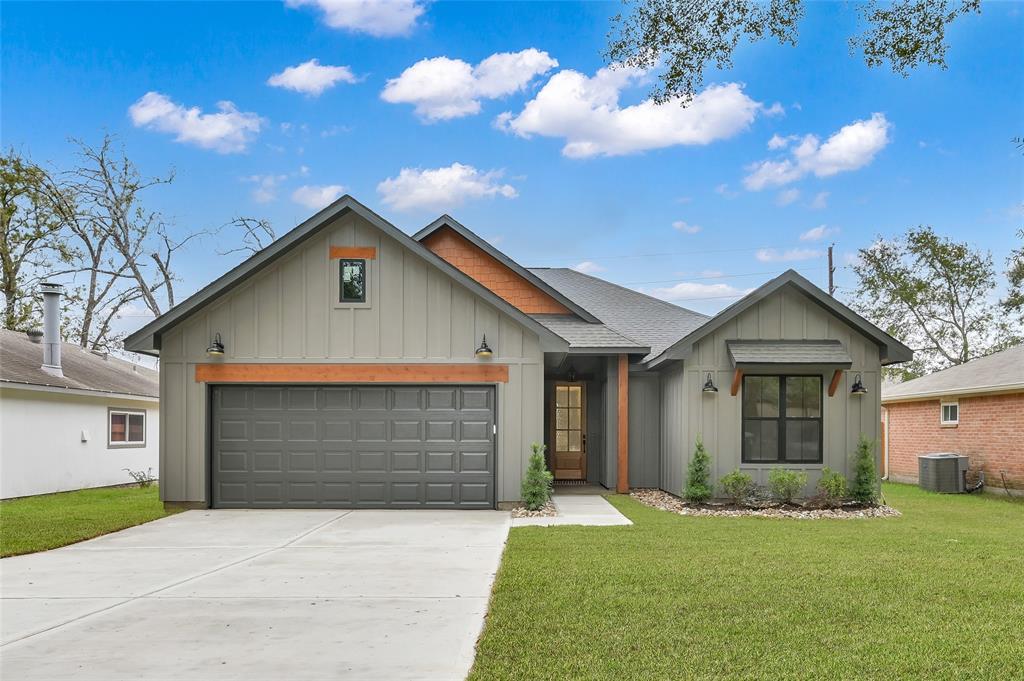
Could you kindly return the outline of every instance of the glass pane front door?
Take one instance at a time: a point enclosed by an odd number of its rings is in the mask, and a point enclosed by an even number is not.
[[[586,475],[586,431],[585,384],[578,382],[560,382],[555,385],[552,413],[553,472],[556,479],[584,479]]]

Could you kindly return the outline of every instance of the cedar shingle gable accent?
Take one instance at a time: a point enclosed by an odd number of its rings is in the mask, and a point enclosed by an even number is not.
[[[423,238],[421,243],[437,255],[518,309],[529,314],[572,314],[570,310],[495,258],[448,227],[443,227]]]

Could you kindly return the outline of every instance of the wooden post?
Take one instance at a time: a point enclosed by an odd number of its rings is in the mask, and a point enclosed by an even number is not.
[[[730,392],[731,396],[736,396],[738,393],[741,385],[743,373],[741,369],[737,368],[735,370],[733,379],[731,385]]]
[[[628,379],[628,355],[620,354],[618,358],[618,373],[617,377],[618,395],[617,431],[618,439],[617,480],[616,491],[621,494],[628,493],[629,489],[628,476],[628,416],[629,412],[628,405],[629,394]]]

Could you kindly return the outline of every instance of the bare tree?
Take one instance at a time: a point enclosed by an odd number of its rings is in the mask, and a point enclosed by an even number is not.
[[[223,227],[242,230],[242,242],[239,246],[226,250],[219,250],[218,254],[223,256],[238,253],[243,253],[250,256],[254,255],[275,240],[276,236],[270,222],[264,219],[240,216],[234,218]]]

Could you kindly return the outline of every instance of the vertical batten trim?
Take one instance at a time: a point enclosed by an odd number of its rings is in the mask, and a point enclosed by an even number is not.
[[[618,455],[618,465],[616,487],[617,493],[628,493],[629,489],[628,477],[629,455],[629,446],[628,442],[629,430],[628,419],[629,397],[628,364],[628,356],[621,353],[618,357],[618,366],[617,379],[618,393],[617,397],[618,405],[617,421]]]

